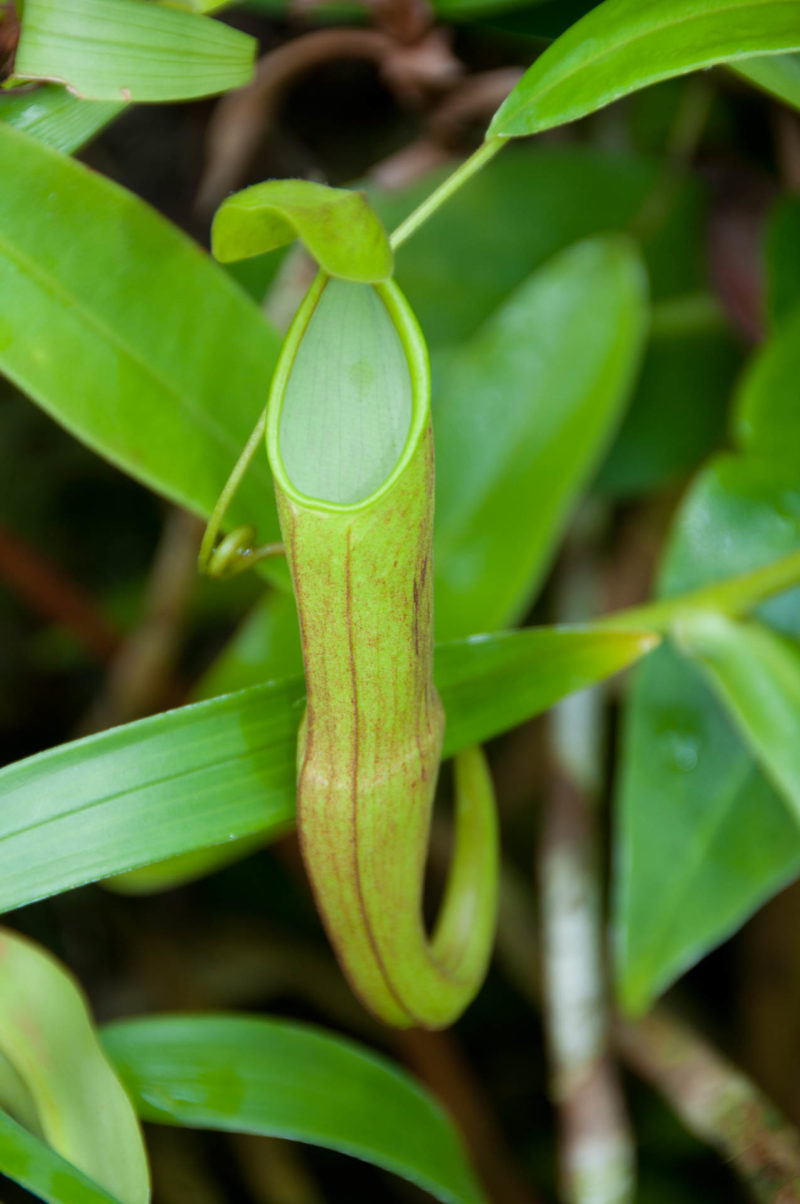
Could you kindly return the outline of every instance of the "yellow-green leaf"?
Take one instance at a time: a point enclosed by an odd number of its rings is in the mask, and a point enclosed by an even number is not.
[[[226,199],[216,214],[212,229],[212,247],[215,257],[222,262],[230,262],[268,252],[300,238],[310,253],[327,273],[350,281],[370,283],[386,280],[392,274],[393,258],[386,230],[364,194],[300,179],[272,180],[252,186]]]
[[[102,1051],[82,994],[71,976],[48,953],[9,930],[0,930],[0,1054],[4,1060],[0,1079],[0,1105],[6,1110],[21,1110],[20,1119],[57,1152],[125,1204],[145,1204],[149,1199],[149,1175],[142,1137],[130,1100]],[[0,1159],[0,1172],[12,1173],[3,1166]]]
[[[78,95],[91,100],[164,102],[217,94],[246,84],[252,77],[256,46],[255,39],[209,18],[138,0],[35,0],[26,0],[15,66],[16,77],[65,83]]]

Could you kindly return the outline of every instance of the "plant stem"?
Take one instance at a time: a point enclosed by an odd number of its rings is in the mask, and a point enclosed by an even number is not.
[[[397,249],[423,225],[454,193],[498,153],[507,140],[495,138],[485,142],[468,158],[403,221],[391,235],[390,242],[393,250]]]
[[[635,1197],[635,1160],[632,1135],[615,1065],[610,1054],[610,1021],[606,977],[601,858],[597,807],[603,784],[604,711],[601,691],[595,688],[565,698],[554,710],[549,721],[552,747],[550,782],[545,792],[542,830],[539,843],[539,871],[541,907],[543,1016],[550,1071],[550,1090],[558,1111],[562,1199],[568,1204],[631,1204]],[[567,548],[558,608],[559,619],[568,623],[595,611],[597,574],[587,544],[603,516],[601,512],[584,513]]]
[[[731,1162],[756,1199],[766,1204],[798,1204],[800,1200],[800,1138],[797,1132],[748,1079],[689,1028],[659,1009],[639,1021],[618,1024],[617,1045],[633,1069],[657,1088],[689,1130],[719,1150]]]
[[[730,617],[737,617],[751,610],[773,595],[800,585],[800,549],[766,565],[690,592],[628,609],[605,617],[594,624],[597,628],[605,630],[624,630],[639,629],[665,633],[679,620],[700,611],[714,610]]]

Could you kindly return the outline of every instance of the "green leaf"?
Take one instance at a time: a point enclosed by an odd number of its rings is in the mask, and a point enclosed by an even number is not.
[[[122,1204],[145,1204],[149,1199],[149,1174],[142,1136],[131,1104],[98,1042],[83,996],[71,976],[51,956],[18,935],[5,930],[0,931],[0,1052],[6,1061],[0,1084],[0,1105],[8,1107],[9,1101],[1,1095],[10,1070],[16,1077],[11,1103],[20,1101],[20,1088],[25,1087],[39,1135],[57,1152],[118,1197]],[[0,1160],[0,1172],[12,1175],[13,1153],[8,1167]]]
[[[612,156],[588,146],[518,146],[511,147],[494,159],[397,251],[396,279],[408,299],[432,348],[447,347],[470,337],[538,267],[579,240],[629,226],[657,181],[657,167],[652,161],[620,153]],[[704,277],[703,243],[704,217],[699,189],[687,186],[678,189],[663,228],[643,246],[655,298],[702,288]],[[371,200],[388,228],[394,228],[440,181],[440,173],[431,173],[420,183],[397,194],[370,190]],[[591,195],[592,205],[575,204],[576,196]],[[475,253],[475,231],[480,229],[480,254]]]
[[[263,597],[240,626],[236,633],[193,691],[193,699],[200,700],[215,697],[261,683],[301,673],[303,666],[296,606],[292,593],[273,589]]]
[[[771,338],[752,359],[739,389],[734,416],[735,430],[742,447],[749,453],[789,467],[797,466],[797,450],[800,445],[800,408],[798,404],[797,383],[800,370],[800,309],[796,309]]]
[[[800,110],[800,55],[777,54],[766,57],[748,59],[733,68],[738,75],[791,106]]]
[[[392,275],[393,257],[386,231],[364,194],[299,179],[271,180],[252,186],[226,199],[217,212],[212,227],[212,250],[218,261],[229,262],[258,255],[301,239],[310,253],[327,273],[349,281],[372,283],[388,279]]]
[[[27,0],[14,68],[17,77],[66,83],[77,95],[90,100],[163,102],[212,95],[244,85],[252,79],[256,45],[255,39],[213,20],[140,0],[71,0],[67,6],[60,0]]]
[[[426,1092],[388,1061],[346,1039],[328,1035],[312,1027],[254,1017],[172,1015],[121,1022],[104,1028],[104,1044],[132,1093],[143,1118],[162,1123],[267,1135],[307,1142],[355,1156],[408,1179],[449,1204],[481,1204],[485,1200],[451,1121]]]
[[[0,1111],[0,1173],[25,1188],[38,1198],[53,1204],[121,1204],[120,1200],[107,1192],[27,1130],[16,1123],[10,1116]]]
[[[47,84],[32,90],[15,90],[0,94],[0,120],[20,130],[55,150],[67,154],[77,151],[109,123],[126,107],[123,101],[85,101],[71,94],[63,87]]]
[[[640,359],[646,324],[646,280],[636,248],[619,236],[581,243],[558,256],[519,288],[470,342],[450,356],[434,381],[434,425],[437,447],[437,521],[435,537],[436,615],[438,633],[449,638],[506,625],[523,616],[552,559],[577,496],[609,444],[628,397]]]
[[[202,516],[210,513],[266,399],[280,341],[254,304],[200,248],[133,195],[12,128],[0,124],[0,158],[14,174],[15,187],[0,194],[0,369],[76,436],[138,480]],[[232,524],[256,520],[265,540],[278,534],[266,456],[257,458],[231,509]]]
[[[800,197],[786,196],[780,199],[770,213],[766,235],[767,304],[768,314],[773,327],[780,326],[790,315],[795,308],[800,309]]]
[[[800,49],[800,24],[793,0],[647,0],[605,0],[557,39],[534,63],[494,116],[486,137],[521,137],[580,118],[636,90],[666,78],[736,60]]]
[[[294,823],[296,735],[305,702],[302,679],[290,679],[189,706],[47,751],[0,771],[0,908],[6,911],[47,895],[187,852],[261,833],[266,841]],[[491,737],[548,708],[566,694],[596,682],[630,664],[654,645],[651,635],[547,628],[473,638],[437,651],[437,682],[448,714],[445,755]]]
[[[695,666],[669,648],[662,648],[637,671],[627,710],[619,787],[615,924],[620,997],[628,1011],[641,1011],[682,972],[735,930],[765,899],[796,875],[800,862],[800,835],[783,802],[768,784]],[[739,457],[720,457],[700,476],[680,511],[659,583],[662,595],[676,594],[763,565],[800,546],[800,485],[798,474]],[[760,608],[760,616],[786,635],[800,635],[800,591],[793,589]]]
[[[435,677],[448,716],[443,746],[446,757],[473,744],[481,743],[552,707],[559,699],[604,679],[637,660],[656,646],[659,638],[648,633],[624,632],[617,644],[607,639],[608,634],[580,628],[539,628],[477,636],[436,646]]]
[[[737,622],[718,614],[701,614],[683,622],[676,634],[681,648],[700,664],[764,772],[789,806],[796,821],[800,824],[800,645],[757,622]]]
[[[650,338],[637,387],[614,444],[593,486],[601,492],[624,497],[641,493],[671,483],[695,469],[710,452],[724,443],[727,417],[732,389],[743,360],[743,351],[725,323],[713,300],[699,293],[663,303],[654,309]]]

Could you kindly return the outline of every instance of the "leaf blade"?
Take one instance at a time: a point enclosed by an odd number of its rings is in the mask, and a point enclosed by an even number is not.
[[[302,179],[271,180],[252,186],[227,198],[217,211],[212,227],[212,251],[220,262],[231,262],[268,252],[300,238],[324,271],[345,280],[363,283],[377,283],[388,279],[392,274],[393,256],[385,229],[363,193],[327,186]]]
[[[183,853],[262,833],[265,840],[284,831],[294,823],[296,734],[304,706],[303,679],[293,678],[188,706],[48,751],[0,771],[4,805],[0,814],[0,909],[9,910],[41,897]],[[464,641],[441,654],[437,682],[450,717],[444,738],[446,756],[479,739],[486,739],[547,708],[564,695],[627,666],[654,646],[650,634],[598,632],[587,629],[534,629]]]
[[[796,464],[796,449],[800,433],[800,411],[797,406],[796,382],[800,361],[800,308],[793,306],[776,331],[751,360],[741,382],[734,404],[733,424],[740,443],[748,453],[772,463],[790,468]]]
[[[105,1045],[131,1091],[143,1117],[167,1123],[261,1134],[309,1142],[356,1156],[411,1180],[449,1204],[482,1204],[484,1196],[468,1164],[459,1139],[449,1119],[421,1088],[388,1062],[351,1042],[302,1025],[253,1017],[208,1016],[200,1018],[177,1015],[121,1022],[104,1029]]]
[[[782,800],[769,785],[696,667],[667,645],[636,672],[623,727],[623,753],[617,785],[616,881],[613,925],[618,989],[622,1004],[629,1012],[642,1012],[672,981],[739,927],[758,905],[795,876],[800,865],[800,835]],[[728,455],[717,457],[696,481],[679,513],[660,578],[660,594],[668,597],[755,567],[795,549],[800,541],[800,490],[795,469],[779,471],[768,463]],[[798,590],[775,597],[759,609],[759,616],[785,635],[798,636]]]
[[[58,962],[33,943],[7,930],[0,931],[0,1050],[27,1088],[43,1137],[52,1148],[107,1190],[115,1193],[123,1204],[146,1204],[149,1199],[149,1174],[143,1139],[130,1101],[100,1046],[84,999],[75,981]]]
[[[435,385],[434,430],[441,451],[437,466],[437,519],[435,542],[437,630],[442,637],[451,638],[512,623],[523,615],[549,566],[576,498],[609,444],[631,390],[643,347],[646,318],[646,284],[642,264],[634,247],[622,238],[608,236],[580,243],[557,256],[519,288],[468,344],[453,355]]]
[[[651,0],[644,6],[636,0],[605,0],[557,39],[533,65],[493,117],[486,137],[519,137],[575,120],[643,87],[674,76],[739,59],[800,50],[800,32],[792,0]]]
[[[753,754],[800,824],[800,649],[796,643],[771,631],[767,626],[756,622],[736,622],[721,615],[703,614],[682,622],[676,633],[679,644],[703,669]]]
[[[157,4],[144,4],[139,0],[72,0],[68,8],[57,0],[29,0],[25,7],[15,65],[18,78],[65,83],[84,100],[165,102],[214,95],[245,84],[252,78],[256,44],[251,37],[213,20]]]
[[[124,102],[108,101],[84,101],[72,95],[63,87],[47,84],[32,91],[0,93],[0,120],[25,132],[51,148],[64,154],[71,154],[78,150],[115,118],[125,107]]]
[[[127,191],[8,126],[0,125],[0,155],[13,166],[18,187],[0,197],[0,369],[78,438],[143,483],[202,516],[210,513],[265,400],[279,345],[278,337],[238,287],[193,243]],[[278,534],[266,457],[253,464],[232,507],[232,523],[248,522],[258,513],[266,538]]]
[[[800,109],[800,57],[796,54],[777,54],[762,58],[758,57],[746,60],[742,63],[734,65],[733,69],[739,76],[796,109]]]
[[[119,1200],[94,1183],[78,1169],[57,1154],[36,1137],[14,1121],[11,1117],[0,1111],[0,1172],[50,1204],[122,1204]]]

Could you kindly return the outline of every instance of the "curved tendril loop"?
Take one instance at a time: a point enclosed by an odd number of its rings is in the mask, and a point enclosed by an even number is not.
[[[433,681],[433,586],[432,582],[433,456],[427,352],[413,316],[397,287],[344,284],[319,276],[302,305],[283,347],[268,406],[267,441],[283,534],[297,602],[304,653],[308,703],[298,742],[298,825],[304,854],[322,916],[345,972],[365,1003],[387,1023],[442,1028],[458,1016],[481,986],[492,947],[497,897],[497,832],[493,790],[483,753],[474,747],[456,759],[456,847],[445,899],[432,939],[426,933],[422,913],[424,873],[445,719]],[[378,487],[354,499],[339,494],[356,480],[372,481],[379,466]]]
[[[204,571],[214,579],[228,578],[248,570],[261,560],[284,554],[284,545],[280,542],[258,546],[255,542],[256,532],[252,525],[244,525],[234,529],[217,545],[213,548],[204,567]]]

